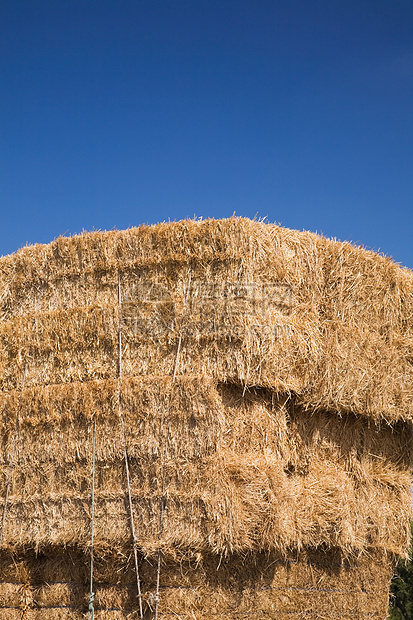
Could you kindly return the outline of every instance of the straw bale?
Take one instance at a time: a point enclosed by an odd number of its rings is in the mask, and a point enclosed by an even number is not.
[[[202,263],[238,262],[238,274],[255,272],[257,268],[264,274],[269,265],[282,278],[289,272],[288,257],[292,263],[302,263],[301,276],[310,271],[312,264],[317,258],[314,248],[318,237],[313,234],[279,229],[283,234],[274,234],[275,228],[245,219],[232,218],[228,220],[190,221],[139,227],[123,231],[114,231],[102,233],[87,233],[71,238],[60,238],[48,245],[37,245],[24,248],[15,254],[1,259],[2,288],[8,311],[13,312],[12,301],[16,292],[52,284],[63,278],[80,278],[85,273],[92,273],[100,280],[114,275],[117,270],[146,269],[168,264],[174,271],[182,265]]]
[[[167,508],[161,545],[165,553],[174,557],[213,550],[217,554],[267,549],[285,552],[290,548],[325,545],[341,547],[347,554],[374,546],[403,555],[408,544],[408,520],[411,512],[409,462],[412,452],[412,434],[406,433],[404,424],[380,427],[366,418],[347,415],[341,427],[332,416],[322,411],[310,415],[290,398],[259,389],[245,391],[239,387],[187,376],[173,384],[170,377],[124,379],[121,388],[135,517],[139,531],[139,545],[144,553],[153,554],[159,545],[158,524],[162,476],[165,471]],[[88,548],[90,536],[90,494],[91,422],[96,420],[96,485],[95,544],[102,549],[128,544],[130,533],[120,423],[116,414],[120,384],[116,381],[93,382],[25,389],[21,394],[12,391],[3,399],[0,414],[3,426],[0,479],[5,490],[14,440],[17,413],[23,405],[25,414],[20,420],[17,448],[18,459],[13,470],[3,542],[13,548],[33,545],[37,550],[52,545],[78,544]],[[161,450],[167,417],[169,421],[168,457],[164,461]]]
[[[175,352],[174,347],[183,323],[199,334],[208,351],[199,359],[200,337],[189,337],[192,347],[182,365],[182,371],[191,366],[194,372],[203,367],[221,380],[230,377],[259,385],[275,375],[264,367],[273,357],[278,359],[277,371],[280,389],[304,387],[303,376],[309,376],[303,364],[297,362],[297,349],[308,361],[317,357],[316,342],[311,336],[312,324],[317,318],[313,308],[318,284],[312,285],[318,274],[311,264],[317,261],[312,234],[308,236],[308,247],[301,248],[297,234],[290,232],[288,244],[276,239],[271,261],[255,228],[246,220],[241,227],[235,219],[226,223],[207,222],[200,228],[197,223],[158,228],[159,243],[155,243],[154,230],[143,227],[123,234],[115,233],[56,241],[56,247],[47,246],[27,251],[28,265],[19,260],[12,270],[9,260],[4,261],[4,318],[12,321],[4,324],[0,340],[4,343],[4,357],[0,368],[5,386],[17,387],[25,361],[30,356],[29,383],[42,384],[110,377],[116,370],[114,357],[117,334],[117,320],[113,315],[117,294],[116,269],[121,269],[125,311],[123,315],[126,333],[125,372],[131,375],[169,373]],[[297,272],[290,274],[288,288],[305,280],[307,295],[302,295],[297,286],[294,315],[289,318],[290,302],[286,305],[280,288],[268,305],[266,298],[258,301],[265,302],[265,317],[250,312],[258,306],[248,299],[249,313],[237,311],[238,298],[224,301],[217,307],[220,291],[227,284],[254,282],[253,274],[265,276],[263,283],[271,283],[271,273],[277,287],[285,286],[286,264]],[[162,303],[141,302],[139,295],[149,282],[169,291],[169,301]],[[193,271],[193,292],[191,296],[190,321],[180,314],[189,262]],[[291,341],[290,355],[286,355],[279,343],[286,333]],[[71,288],[73,265],[80,257],[83,262]],[[260,225],[268,247],[271,243],[270,228]],[[179,312],[171,325],[170,301]],[[231,324],[222,324],[222,316],[232,316]],[[257,320],[259,329],[257,339],[251,329]],[[32,262],[34,257],[41,264],[34,271]],[[219,334],[210,329],[218,320]],[[232,359],[228,359],[228,348],[234,348]],[[91,260],[89,244],[97,254]],[[205,290],[205,285],[213,283],[213,291]],[[234,237],[229,241],[226,236],[232,229]],[[188,248],[181,246],[183,239],[190,244]],[[164,238],[168,233],[173,235],[167,243]],[[16,271],[24,270],[25,277],[20,277]],[[133,308],[136,297],[139,308]],[[210,291],[212,298],[204,302]],[[108,276],[102,281],[102,272]],[[175,259],[178,250],[181,258]],[[187,259],[182,263],[183,252]]]
[[[310,234],[243,219],[222,220],[190,221],[105,233],[90,233],[71,238],[61,238],[46,246],[31,246],[0,260],[0,301],[3,319],[0,332],[0,381],[4,390],[18,387],[26,360],[30,358],[29,385],[115,377],[116,369],[117,299],[117,272],[122,273],[126,374],[169,374],[179,333],[185,328],[180,372],[202,372],[218,380],[265,386],[279,392],[295,392],[304,406],[390,419],[413,419],[413,369],[411,352],[413,340],[413,274],[375,253]],[[186,312],[182,308],[189,266],[192,270],[192,291]],[[228,296],[228,285],[247,285],[246,297],[234,292]],[[164,298],[152,298],[147,285],[152,284],[156,293],[165,292]],[[262,297],[253,299],[257,289]]]
[[[413,275],[411,271],[401,268],[389,259],[350,244],[321,239],[319,245],[324,274],[324,292],[321,298],[320,313],[322,317],[324,346],[327,354],[323,355],[313,391],[315,399],[307,405],[354,412],[378,418],[384,414],[390,418],[411,419],[413,396]],[[323,387],[329,387],[329,395]]]
[[[377,552],[349,561],[344,559],[338,549],[320,550],[309,549],[298,554],[290,553],[287,558],[274,554],[260,554],[256,556],[232,556],[226,559],[206,555],[201,562],[166,563],[163,567],[163,580],[160,613],[162,618],[179,618],[203,620],[243,618],[340,617],[361,619],[367,616],[383,618],[387,610],[388,599],[387,586],[394,564],[390,556]],[[49,554],[36,558],[31,553],[19,557],[30,569],[35,597],[25,614],[49,620],[56,617],[83,618],[87,608],[88,584],[83,568],[87,559],[74,550],[61,552],[49,550]],[[97,561],[95,577],[95,615],[99,618],[137,618],[136,582],[129,559],[118,557]],[[142,592],[146,619],[151,617],[156,579],[156,566],[141,560]],[[57,576],[42,584],[40,580],[56,566],[56,553],[58,552],[59,565]],[[10,606],[10,610],[0,609],[0,618],[16,618],[10,613],[17,609]],[[76,579],[76,567],[79,571]]]
[[[68,618],[83,618],[87,608],[87,560],[90,549],[92,424],[96,424],[96,489],[95,534],[96,618],[136,618],[136,594],[131,555],[132,539],[119,412],[123,413],[139,553],[143,567],[144,603],[151,618],[157,550],[162,550],[162,618],[309,617],[384,617],[393,555],[406,555],[409,539],[411,465],[413,450],[413,274],[376,253],[307,233],[243,219],[191,221],[56,239],[52,244],[27,247],[0,261],[0,494],[6,507],[0,564],[0,610],[0,618]],[[158,528],[161,498],[166,507],[161,535]]]
[[[168,285],[168,301],[136,301],[136,292],[124,290],[124,303],[121,315],[125,347],[123,353],[125,375],[169,374],[173,365],[179,336],[183,334],[184,342],[180,366],[182,372],[207,374],[221,380],[241,381],[270,386],[277,371],[279,377],[277,385],[280,391],[303,389],[318,356],[316,339],[310,335],[314,329],[308,303],[303,303],[299,312],[291,315],[284,290],[279,293],[279,299],[269,304],[263,297],[265,290],[258,290],[260,297],[257,301],[241,298],[222,299],[218,295],[226,293],[224,276],[228,276],[225,269],[221,276],[223,284],[212,291],[204,291],[208,276],[202,275],[192,285],[195,293],[211,295],[211,299],[193,298],[189,309],[183,309],[183,281],[178,279],[174,290]],[[116,298],[112,292],[112,306],[90,305],[49,311],[6,320],[0,326],[0,377],[5,389],[13,389],[19,385],[25,360],[30,359],[27,384],[37,385],[117,377],[117,345],[119,318]],[[303,368],[303,357],[313,361]],[[287,338],[290,344],[286,351],[282,348]],[[139,280],[132,285],[139,291]],[[148,284],[146,278],[141,286]]]

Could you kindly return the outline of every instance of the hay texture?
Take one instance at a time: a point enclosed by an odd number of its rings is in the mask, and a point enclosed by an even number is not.
[[[205,555],[201,563],[167,564],[163,565],[160,616],[167,620],[217,620],[287,618],[336,618],[363,620],[367,617],[384,619],[388,596],[387,592],[392,564],[385,555],[378,553],[351,561],[343,559],[338,549],[319,551],[314,550],[281,558],[278,554],[257,554],[241,557],[234,556],[224,559]],[[87,567],[88,557],[71,549],[59,555],[26,553],[12,558],[6,554],[0,557],[0,574],[12,582],[0,584],[3,594],[0,604],[0,617],[12,620],[27,618],[31,620],[52,619],[76,620],[86,617],[88,580]],[[139,617],[136,608],[136,582],[132,566],[119,558],[101,558],[96,564],[95,618],[102,620],[135,619]],[[148,562],[142,562],[141,569],[144,597],[145,618],[151,618],[157,570]]]
[[[130,467],[130,486],[147,619],[152,617],[157,552],[162,556],[160,617],[164,618],[311,617],[385,617],[393,559],[407,552],[411,511],[410,474],[413,451],[413,274],[386,258],[351,245],[248,220],[233,218],[221,221],[188,221],[107,233],[90,233],[24,249],[0,260],[0,490],[1,526],[0,618],[55,618],[82,618],[87,610],[88,555],[91,543],[92,427],[96,427],[95,548],[97,567],[96,615],[103,618],[137,618],[136,583],[133,579],[132,538],[124,459],[124,439]],[[166,508],[160,529],[160,504]]]

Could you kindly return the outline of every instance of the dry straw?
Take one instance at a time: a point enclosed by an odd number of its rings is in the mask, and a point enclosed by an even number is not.
[[[107,233],[90,233],[24,249],[0,260],[0,459],[0,485],[5,515],[2,539],[0,618],[54,618],[80,618],[87,610],[87,557],[90,549],[91,429],[96,426],[96,472],[94,536],[96,618],[140,617],[132,557],[137,547],[146,617],[156,610],[158,592],[160,617],[193,619],[310,616],[359,618],[384,613],[393,557],[406,554],[411,513],[410,474],[413,446],[413,274],[386,258],[351,245],[248,220],[233,218],[226,220],[188,221]],[[156,556],[163,558],[159,592],[156,587]],[[382,597],[374,595],[374,582],[381,583]],[[166,506],[159,534],[160,506]],[[124,463],[129,470],[129,496]],[[162,439],[167,422],[167,446]]]

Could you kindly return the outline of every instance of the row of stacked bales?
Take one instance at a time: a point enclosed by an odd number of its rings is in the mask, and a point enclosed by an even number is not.
[[[155,605],[158,549],[161,553],[159,617],[169,619],[326,617],[357,618],[386,616],[389,582],[395,558],[406,553],[411,506],[409,473],[413,449],[413,275],[385,258],[350,245],[257,222],[232,218],[224,221],[184,222],[106,233],[92,233],[27,248],[0,260],[0,358],[1,484],[0,618],[82,618],[87,613],[91,535],[92,428],[96,429],[94,544],[95,618],[139,618],[120,410],[124,421],[145,619],[152,617]],[[160,506],[163,495],[166,507],[160,534]]]

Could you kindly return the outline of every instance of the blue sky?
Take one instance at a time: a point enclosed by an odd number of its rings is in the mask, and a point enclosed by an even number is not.
[[[0,0],[0,255],[9,253],[28,243],[47,242],[61,234],[73,234],[86,229],[110,229],[191,217],[259,216],[291,228],[311,230],[360,243],[393,256],[395,260],[413,269],[413,2],[409,0],[143,0]]]

